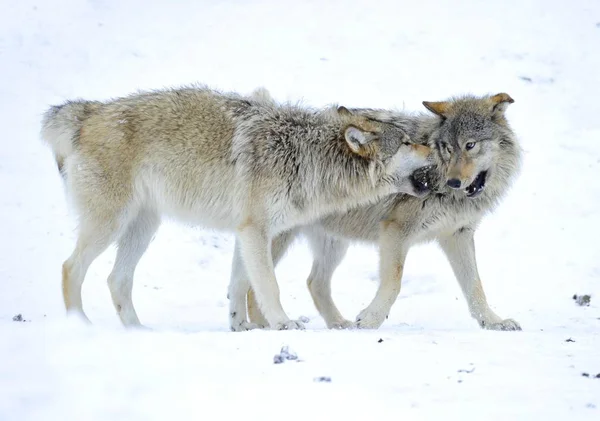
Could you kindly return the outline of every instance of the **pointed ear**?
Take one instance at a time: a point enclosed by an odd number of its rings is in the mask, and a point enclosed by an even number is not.
[[[435,102],[423,101],[422,104],[431,112],[441,117],[445,118],[450,108],[450,103],[448,102]]]
[[[344,135],[346,142],[352,151],[357,154],[362,155],[364,154],[364,149],[370,143],[378,137],[371,132],[363,131],[355,126],[351,125],[344,130]]]
[[[339,106],[337,109],[337,111],[340,115],[345,116],[349,116],[353,115],[347,108],[343,106]]]
[[[269,104],[273,104],[276,102],[275,101],[268,90],[267,89],[263,87],[259,87],[254,90],[250,95],[250,97],[254,100],[265,103]]]
[[[492,106],[492,110],[491,108],[492,113],[503,113],[506,109],[509,104],[514,103],[514,99],[509,95],[505,93],[500,93],[491,97],[490,99]]]

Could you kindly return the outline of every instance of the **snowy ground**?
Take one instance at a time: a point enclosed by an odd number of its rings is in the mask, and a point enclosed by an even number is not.
[[[26,420],[275,419],[442,419],[529,420],[600,419],[600,346],[600,186],[600,122],[598,112],[600,61],[600,3],[596,0],[570,2],[531,0],[436,2],[431,0],[411,1],[183,1],[177,2],[96,0],[2,1],[0,5],[0,126],[4,127],[0,160],[0,420]],[[523,326],[523,332],[485,332],[472,321],[449,267],[439,250],[430,244],[410,251],[401,297],[383,327],[377,331],[327,331],[317,314],[304,283],[310,269],[310,254],[300,241],[277,269],[284,307],[291,317],[309,316],[308,331],[228,333],[226,292],[234,237],[165,223],[136,271],[134,298],[141,321],[156,330],[149,332],[127,332],[118,323],[105,282],[115,255],[111,248],[91,266],[84,288],[84,305],[95,326],[87,328],[65,318],[60,290],[60,266],[74,245],[74,219],[67,207],[51,154],[38,139],[40,116],[48,105],[76,97],[104,99],[143,89],[197,82],[243,92],[265,85],[280,100],[304,98],[311,106],[337,102],[347,105],[421,109],[421,100],[440,100],[459,93],[507,92],[516,100],[507,113],[526,150],[524,172],[501,207],[485,221],[477,235],[478,261],[489,301],[500,316],[516,318]],[[377,284],[377,253],[373,247],[355,246],[334,277],[334,296],[345,316],[352,319],[372,298]],[[292,347],[303,361],[273,365],[273,357],[284,344]],[[575,306],[572,294],[592,294],[590,307]],[[22,314],[27,322],[12,322],[15,314]],[[314,382],[319,376],[329,376],[332,382]]]

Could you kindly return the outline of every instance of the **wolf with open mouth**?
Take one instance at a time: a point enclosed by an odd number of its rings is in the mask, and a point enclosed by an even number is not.
[[[403,268],[408,251],[415,244],[433,240],[438,242],[448,259],[467,302],[471,315],[483,329],[502,330],[521,330],[516,320],[500,318],[488,305],[477,268],[474,240],[474,233],[483,217],[494,209],[507,192],[519,172],[522,152],[505,116],[506,107],[514,101],[507,93],[479,97],[465,96],[439,102],[422,102],[432,114],[412,114],[374,109],[355,109],[351,110],[374,120],[390,123],[402,128],[414,141],[431,146],[436,151],[436,164],[412,174],[413,185],[418,189],[431,190],[431,194],[418,198],[402,194],[389,196],[375,203],[357,208],[344,213],[326,216],[316,223],[289,231],[274,239],[272,246],[272,255],[275,265],[298,234],[306,234],[313,253],[313,267],[307,281],[315,306],[330,328],[378,328],[385,320],[400,291]],[[342,317],[331,296],[331,280],[333,273],[342,260],[349,245],[352,241],[380,243],[380,284],[374,300],[352,322]],[[249,289],[248,298],[249,327],[267,326],[254,300],[253,291]],[[232,280],[247,276],[239,258],[234,256]]]

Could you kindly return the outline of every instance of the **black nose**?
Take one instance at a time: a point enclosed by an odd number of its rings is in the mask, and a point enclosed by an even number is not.
[[[450,179],[447,181],[447,185],[452,188],[455,189],[459,189],[461,186],[461,181],[458,179]]]

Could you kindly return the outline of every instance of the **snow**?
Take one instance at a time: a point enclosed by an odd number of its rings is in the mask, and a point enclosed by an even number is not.
[[[600,3],[594,0],[562,1],[529,0],[438,2],[358,1],[178,1],[59,0],[54,2],[2,1],[0,20],[0,125],[4,128],[0,158],[0,407],[0,420],[54,420],[275,419],[443,419],[529,420],[600,419],[600,323],[600,185],[594,182],[600,171],[600,124],[598,112],[600,57]],[[378,331],[327,331],[304,286],[312,262],[304,241],[298,242],[277,269],[284,307],[291,317],[309,316],[307,331],[228,333],[226,293],[232,254],[232,235],[164,223],[137,269],[133,296],[140,319],[153,330],[129,332],[119,326],[105,281],[115,256],[111,248],[90,267],[84,286],[84,307],[94,324],[89,328],[65,317],[60,288],[61,265],[74,246],[75,221],[50,152],[39,139],[41,113],[50,105],[74,98],[106,99],[135,91],[196,82],[246,93],[264,85],[278,100],[301,99],[307,104],[422,109],[421,100],[437,101],[456,94],[508,92],[515,100],[506,112],[525,149],[524,171],[505,201],[482,225],[476,236],[479,267],[488,299],[497,314],[518,320],[523,332],[482,332],[471,318],[446,260],[433,244],[412,249],[407,262],[402,292],[386,323]],[[373,297],[377,284],[377,249],[356,244],[334,276],[334,297],[345,317],[353,318]],[[284,345],[295,351],[299,360],[272,361]],[[573,294],[591,294],[590,306],[577,306]],[[316,382],[319,377],[331,377],[331,382]],[[24,323],[11,320],[22,313]]]

